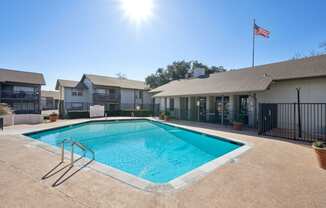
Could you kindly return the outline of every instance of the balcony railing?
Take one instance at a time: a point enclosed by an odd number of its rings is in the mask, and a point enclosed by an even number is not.
[[[93,96],[94,102],[99,101],[119,101],[120,99],[120,95],[118,94],[105,94],[97,93],[93,93]]]
[[[37,100],[39,98],[39,94],[32,92],[27,92],[21,91],[17,92],[13,91],[2,91],[1,94],[1,98],[4,99],[16,99],[33,100]]]
[[[90,103],[78,102],[65,102],[64,105],[65,110],[70,111],[70,112],[73,111],[89,111]]]
[[[121,103],[119,105],[118,103],[117,109],[110,111],[118,111],[122,110],[123,111],[132,111],[143,110],[152,111],[156,114],[154,115],[158,115],[159,111],[159,106],[158,104],[152,105],[154,104],[142,104],[144,105],[136,104],[138,105]],[[88,103],[82,102],[65,102],[64,105],[65,110],[70,112],[73,111],[89,111],[89,107],[92,105],[97,105],[95,104]],[[139,106],[139,108],[136,107]]]

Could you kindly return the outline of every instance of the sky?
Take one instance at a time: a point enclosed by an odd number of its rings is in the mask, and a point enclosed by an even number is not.
[[[257,25],[267,29],[271,32],[270,38],[256,37],[256,52],[255,61],[257,65],[287,60],[299,53],[309,55],[312,50],[318,50],[319,44],[326,41],[326,29],[325,25],[326,15],[326,0],[275,0],[271,1],[249,0],[153,0],[154,5],[152,15],[143,22],[137,23],[127,18],[121,6],[121,0],[0,0],[0,68],[5,68],[43,73],[47,84],[43,89],[54,89],[57,78],[64,79],[79,80],[84,73],[114,76],[118,73],[125,74],[129,79],[144,80],[146,76],[154,72],[160,67],[164,67],[174,61],[183,60],[197,60],[208,65],[223,66],[228,69],[236,69],[250,66],[252,54],[252,22],[255,17]]]

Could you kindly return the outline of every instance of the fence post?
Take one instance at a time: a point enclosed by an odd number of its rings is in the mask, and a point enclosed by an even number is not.
[[[297,96],[298,112],[298,117],[299,133],[299,138],[303,137],[302,136],[302,130],[301,119],[301,115],[300,100],[300,88],[296,88],[297,92]]]
[[[294,109],[294,136],[293,134],[294,138],[292,139],[296,139],[297,128],[296,121],[296,103],[293,103]]]
[[[263,122],[263,117],[262,108],[263,104],[259,103],[258,120],[258,135],[262,135],[263,132],[262,127],[264,120]]]

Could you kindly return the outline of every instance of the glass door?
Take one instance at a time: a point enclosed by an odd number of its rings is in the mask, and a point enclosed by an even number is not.
[[[229,110],[229,106],[230,100],[229,96],[219,96],[217,97],[216,98],[216,120],[218,124],[228,125],[230,121],[229,118],[229,114],[230,114]]]
[[[242,115],[244,124],[248,124],[248,95],[242,95],[244,96],[239,96],[239,115]]]
[[[188,97],[181,97],[180,100],[180,114],[181,120],[188,120]]]
[[[199,106],[199,121],[204,121],[208,120],[206,118],[206,107],[207,103],[205,102],[207,102],[206,97],[199,97],[198,104],[199,104],[198,108]]]

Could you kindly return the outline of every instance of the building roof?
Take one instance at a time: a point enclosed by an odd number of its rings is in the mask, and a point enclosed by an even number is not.
[[[68,87],[72,88],[76,87],[79,82],[78,81],[68,80],[58,79],[56,83],[56,85],[55,89],[58,90],[59,90],[59,86]]]
[[[274,81],[308,78],[326,76],[326,55],[321,55],[319,56],[287,61],[264,65],[256,66],[255,69],[250,68],[246,68],[211,74],[208,78],[201,78],[176,80],[152,90],[149,92],[158,93],[153,97],[179,96],[190,95],[236,93],[262,91],[266,90],[273,80]]]
[[[0,82],[11,82],[24,83],[40,85],[45,85],[45,81],[43,75],[44,74],[32,72],[20,71],[5,69],[1,69],[0,67]]]
[[[50,97],[54,99],[59,99],[60,97],[60,93],[57,91],[50,91],[42,90],[41,93],[41,97]]]
[[[94,85],[105,86],[117,87],[131,89],[139,89],[143,90],[148,89],[148,86],[146,86],[145,82],[141,81],[127,79],[117,78],[105,76],[89,74],[85,74],[82,79],[82,80],[85,78],[89,79]]]

